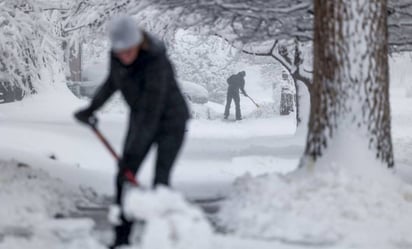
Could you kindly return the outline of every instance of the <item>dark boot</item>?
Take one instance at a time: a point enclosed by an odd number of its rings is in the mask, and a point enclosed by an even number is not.
[[[132,222],[127,222],[127,221],[120,225],[115,227],[114,231],[115,239],[113,245],[112,245],[108,248],[113,249],[114,249],[121,246],[125,246],[130,244],[129,238],[132,228]]]

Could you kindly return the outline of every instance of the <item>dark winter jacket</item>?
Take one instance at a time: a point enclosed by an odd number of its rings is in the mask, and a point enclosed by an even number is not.
[[[106,81],[99,89],[95,95],[90,106],[90,110],[94,111],[101,107],[112,94],[118,90],[121,92],[131,111],[129,132],[127,141],[135,132],[142,144],[146,144],[151,143],[158,132],[167,132],[166,130],[184,126],[189,117],[189,113],[187,105],[181,92],[176,82],[172,66],[166,54],[165,48],[162,42],[146,35],[148,42],[148,48],[140,51],[138,58],[132,65],[126,66],[121,63],[115,56],[111,55],[110,73]],[[125,150],[128,149],[126,143]]]
[[[239,94],[239,89],[245,96],[246,94],[244,87],[245,89],[245,83],[244,76],[239,73],[229,77],[227,80],[228,86],[229,84],[228,92],[231,93],[235,94]]]

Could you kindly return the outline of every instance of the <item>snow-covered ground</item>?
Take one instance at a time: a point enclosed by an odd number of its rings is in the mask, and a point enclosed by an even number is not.
[[[247,120],[237,123],[217,121],[192,120],[189,126],[188,139],[177,164],[173,179],[175,188],[182,190],[190,196],[201,197],[209,197],[225,193],[232,180],[248,171],[259,174],[269,171],[284,171],[286,166],[291,170],[296,166],[296,157],[300,152],[301,146],[294,140],[288,146],[285,141],[290,142],[287,138],[292,136],[295,130],[293,116],[258,120]],[[56,102],[56,98],[47,95],[34,97],[23,102],[4,105],[0,106],[0,112],[2,116],[0,126],[1,136],[2,158],[6,159],[15,157],[10,150],[22,152],[42,158],[55,157],[57,161],[81,168],[107,174],[110,180],[116,168],[115,162],[87,127],[77,124],[72,117],[73,111],[85,104],[76,100],[61,100],[63,108],[56,110],[46,107],[49,103]],[[101,115],[101,129],[119,152],[121,150],[125,127],[126,114],[111,114],[105,113]],[[152,152],[143,167],[139,180],[149,186],[152,175],[151,166],[153,162],[154,156]],[[288,154],[282,159],[273,155],[276,150],[280,151],[279,155]],[[102,192],[111,193],[112,189],[106,187]],[[272,163],[277,161],[282,161],[281,165]],[[249,165],[252,161],[256,161],[256,165]],[[68,110],[68,101],[72,109]],[[204,188],[206,184],[211,188]]]
[[[411,231],[412,193],[410,186],[400,181],[398,177],[412,183],[412,117],[412,99],[408,93],[407,82],[412,76],[403,66],[410,60],[392,60],[392,83],[391,92],[393,123],[393,134],[397,167],[396,174],[383,170],[372,177],[365,177],[365,169],[357,171],[331,165],[329,170],[310,173],[312,177],[304,177],[299,173],[287,174],[295,170],[304,146],[304,137],[294,137],[295,127],[293,116],[262,119],[247,119],[241,122],[231,122],[196,120],[190,122],[186,143],[173,175],[173,187],[189,199],[209,199],[229,195],[229,201],[223,206],[219,222],[235,234],[228,235],[209,234],[210,248],[368,248],[412,248],[412,242],[406,231]],[[116,164],[88,128],[77,124],[72,117],[73,111],[86,104],[60,89],[16,103],[0,105],[0,165],[2,172],[0,179],[0,198],[2,202],[0,213],[0,248],[85,248],[96,249],[102,246],[93,239],[92,222],[88,219],[55,219],[69,217],[78,204],[89,205],[97,196],[113,194],[113,180]],[[100,114],[102,130],[114,145],[117,151],[121,150],[127,117],[126,113],[106,111]],[[139,180],[146,185],[150,185],[154,156],[152,152],[139,175]],[[191,210],[198,208],[181,204],[177,196],[175,207]],[[152,194],[142,198],[155,201],[158,193]],[[199,219],[195,210],[187,213]],[[150,213],[150,217],[158,218],[156,213]]]
[[[17,208],[24,210],[11,216],[7,223],[15,223],[14,219],[25,220],[35,229],[39,229],[32,220],[32,212],[37,213],[47,222],[55,223],[54,216],[59,214],[66,216],[70,214],[79,202],[87,204],[86,196],[94,197],[93,192],[99,195],[113,195],[113,180],[116,164],[88,128],[80,125],[73,120],[72,115],[73,111],[86,104],[59,90],[54,94],[45,94],[33,97],[24,101],[0,106],[0,156],[5,162],[2,166],[7,174],[2,175],[4,179],[15,179],[9,174],[21,176],[13,183],[21,187],[12,189],[8,196],[8,205],[4,212]],[[295,130],[293,116],[256,120],[246,120],[239,122],[206,121],[194,120],[189,124],[188,138],[173,176],[173,187],[182,192],[188,199],[213,199],[229,194],[232,183],[236,178],[248,173],[258,175],[268,172],[289,172],[296,167],[297,157],[301,152],[301,141],[292,138]],[[117,150],[121,150],[125,127],[126,114],[105,112],[100,115],[102,129]],[[152,152],[144,165],[139,180],[146,185],[150,185],[154,156]],[[0,246],[19,246],[22,238],[11,235],[10,228],[5,227],[3,236],[13,238],[5,241]],[[69,220],[75,224],[66,229],[75,229],[78,221],[84,234],[91,234],[91,225],[83,220],[75,221]],[[30,234],[29,238],[40,242],[31,248],[39,248],[44,235]],[[26,181],[26,174],[30,174],[35,179],[44,183]],[[19,201],[21,191],[32,198]],[[32,230],[19,224],[15,229]],[[78,240],[69,243],[83,243],[84,236]],[[6,180],[1,187],[8,188]],[[57,247],[59,240],[50,245]],[[60,103],[53,107],[50,103]],[[32,202],[34,210],[30,211]],[[23,192],[27,187],[30,191]]]

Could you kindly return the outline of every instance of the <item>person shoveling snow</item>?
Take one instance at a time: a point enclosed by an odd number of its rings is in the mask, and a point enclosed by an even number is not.
[[[228,86],[226,103],[224,115],[224,119],[228,119],[228,118],[230,114],[230,109],[232,100],[234,101],[235,105],[235,110],[236,120],[242,120],[242,117],[240,105],[240,92],[246,97],[250,99],[258,108],[260,106],[246,93],[245,88],[245,78],[246,74],[244,70],[240,72],[231,76],[227,79]]]
[[[90,106],[85,109],[75,113],[75,117],[80,121],[86,124],[95,126],[96,119],[93,114],[119,89],[130,108],[129,126],[124,147],[123,155],[119,162],[117,181],[116,205],[122,206],[123,187],[131,175],[135,175],[152,145],[157,144],[157,152],[156,171],[153,185],[169,185],[170,171],[184,140],[186,123],[189,118],[189,111],[183,96],[176,82],[172,66],[166,54],[164,44],[139,28],[134,19],[125,15],[112,20],[110,27],[111,51],[110,73],[106,81],[99,89],[91,102]],[[133,224],[122,216],[122,222],[115,229],[115,240],[112,248],[129,244],[129,235]]]

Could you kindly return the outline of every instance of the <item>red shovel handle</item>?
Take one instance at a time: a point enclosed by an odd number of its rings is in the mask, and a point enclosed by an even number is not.
[[[111,145],[108,141],[103,135],[97,127],[97,119],[93,117],[93,121],[91,118],[89,124],[91,128],[95,134],[107,149],[110,153],[115,159],[118,163],[120,160],[120,158]],[[132,183],[132,184],[137,186],[138,184],[137,179],[136,181],[134,173],[131,170],[127,169],[126,169],[124,173],[124,176],[128,182]]]
[[[120,161],[120,158],[114,150],[113,148],[107,140],[96,126],[92,126],[91,124],[91,127],[93,131],[99,139],[108,150],[112,156],[113,156],[116,161]]]

